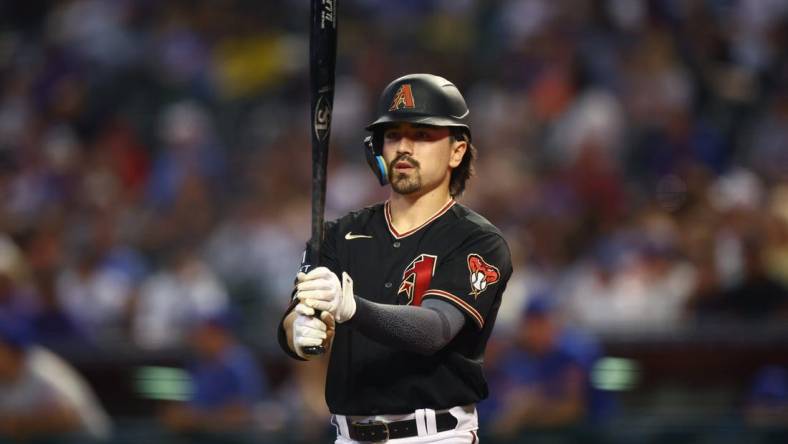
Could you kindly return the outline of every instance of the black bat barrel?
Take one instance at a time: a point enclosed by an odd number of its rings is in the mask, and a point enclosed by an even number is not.
[[[307,263],[314,267],[320,265],[320,249],[323,239],[326,181],[326,174],[334,93],[337,31],[337,0],[311,0],[310,52],[310,77],[312,164],[312,201],[311,234],[308,251]],[[324,346],[304,347],[304,353],[311,354],[325,353]]]

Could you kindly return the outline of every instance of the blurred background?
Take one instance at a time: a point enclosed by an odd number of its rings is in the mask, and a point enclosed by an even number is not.
[[[435,72],[457,83],[469,103],[479,162],[462,202],[486,216],[506,233],[515,265],[485,360],[492,396],[479,406],[483,442],[716,443],[788,443],[788,0],[341,0],[336,92],[328,184],[328,219],[386,198],[362,159],[362,140],[380,90],[395,77],[412,72]],[[0,441],[25,442],[199,443],[204,442],[333,442],[322,390],[324,363],[297,364],[280,352],[275,337],[309,229],[310,151],[308,133],[308,2],[304,0],[62,0],[3,0],[0,9]]]

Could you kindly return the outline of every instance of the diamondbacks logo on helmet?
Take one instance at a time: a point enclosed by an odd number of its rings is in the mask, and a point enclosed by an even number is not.
[[[402,108],[406,108],[410,109],[415,108],[415,103],[414,98],[412,93],[412,89],[410,84],[402,84],[397,91],[392,101],[390,106],[389,111],[394,111]]]
[[[479,294],[486,290],[488,286],[497,282],[500,278],[500,273],[497,268],[489,264],[478,254],[469,254],[467,261],[470,274],[471,291],[470,294],[477,298]]]

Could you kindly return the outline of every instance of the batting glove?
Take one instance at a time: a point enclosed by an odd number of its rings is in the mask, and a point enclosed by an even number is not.
[[[326,312],[322,313],[320,319],[314,317],[315,310],[301,303],[294,308],[298,315],[293,322],[293,342],[296,354],[305,359],[309,359],[315,357],[314,355],[307,355],[301,350],[305,347],[322,345],[333,336],[334,322],[330,314]]]
[[[309,307],[330,313],[339,324],[351,319],[357,309],[353,293],[353,281],[347,273],[343,272],[341,285],[337,275],[324,267],[319,267],[306,274],[300,272],[297,276],[297,287],[296,297],[303,303]]]

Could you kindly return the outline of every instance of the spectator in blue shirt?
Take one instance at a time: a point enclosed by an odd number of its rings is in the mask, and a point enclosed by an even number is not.
[[[542,295],[533,299],[526,308],[514,347],[507,351],[497,371],[496,386],[491,389],[492,397],[487,407],[493,432],[499,436],[512,436],[526,428],[559,428],[578,424],[587,418],[589,407],[589,356],[592,351],[587,348],[591,342],[578,340],[579,336],[563,328],[557,319],[552,302]]]
[[[780,427],[786,430],[788,437],[788,369],[784,367],[770,364],[759,369],[754,378],[750,388],[750,392],[745,407],[745,419],[749,425],[762,427]]]
[[[224,442],[232,436],[239,437],[251,431],[253,423],[253,411],[256,404],[264,396],[267,389],[265,380],[252,353],[237,341],[232,332],[230,322],[226,316],[218,316],[198,322],[191,335],[191,343],[196,353],[196,360],[188,369],[192,382],[192,393],[187,402],[168,405],[162,412],[161,419],[165,426],[174,432],[201,437],[201,441],[211,441],[210,436],[221,437],[220,441]]]

